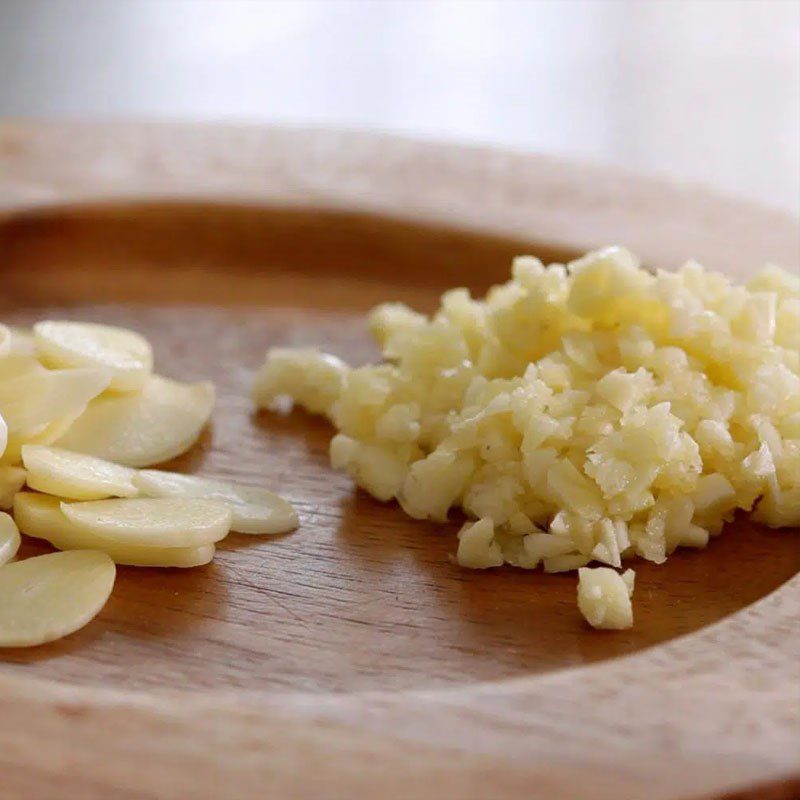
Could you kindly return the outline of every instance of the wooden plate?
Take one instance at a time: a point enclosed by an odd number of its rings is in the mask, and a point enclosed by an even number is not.
[[[121,568],[113,597],[99,618],[77,635],[40,649],[0,654],[0,794],[4,797],[161,798],[364,797],[397,798],[680,798],[751,790],[751,796],[791,797],[800,785],[800,673],[797,629],[800,550],[795,532],[765,531],[741,519],[705,552],[678,554],[662,567],[637,563],[636,628],[612,635],[585,628],[575,607],[575,578],[508,570],[464,573],[449,562],[455,527],[408,521],[396,506],[374,503],[327,467],[328,426],[309,415],[255,414],[247,397],[252,371],[271,344],[320,344],[356,362],[374,358],[362,315],[374,303],[391,297],[430,310],[442,289],[462,284],[478,291],[507,276],[510,256],[523,251],[559,259],[605,243],[624,242],[655,266],[673,267],[689,256],[741,276],[769,259],[797,269],[797,227],[785,216],[666,183],[532,156],[418,143],[366,134],[179,126],[21,124],[0,126],[0,306],[3,320],[22,324],[44,316],[92,319],[136,327],[154,341],[159,371],[183,379],[210,377],[218,384],[219,401],[211,429],[180,467],[274,486],[296,503],[302,518],[299,532],[275,539],[230,538],[211,566],[182,572]]]

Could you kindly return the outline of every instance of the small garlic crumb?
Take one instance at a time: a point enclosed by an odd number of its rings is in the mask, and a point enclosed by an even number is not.
[[[592,627],[599,629],[622,630],[633,626],[633,612],[631,600],[634,588],[635,572],[631,568],[621,574],[608,567],[588,568],[584,567],[578,570],[579,579],[578,586],[578,604],[580,611]]]
[[[272,348],[256,377],[252,393],[257,404],[262,407],[270,406],[281,398],[288,396],[311,413],[323,414],[330,417],[341,392],[348,368],[341,360],[332,355],[322,353],[312,348],[302,349]]]
[[[505,562],[500,547],[494,539],[494,526],[491,518],[483,518],[473,523],[466,523],[458,533],[459,543],[456,557],[458,564],[464,567],[476,569],[482,569],[500,566]]]

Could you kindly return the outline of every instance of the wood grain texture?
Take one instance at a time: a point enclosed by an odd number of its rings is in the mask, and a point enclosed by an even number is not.
[[[708,551],[680,553],[661,567],[637,563],[636,628],[619,634],[599,634],[584,627],[575,607],[575,578],[504,569],[476,575],[450,564],[456,526],[409,522],[396,507],[367,499],[327,466],[328,425],[304,414],[255,414],[246,396],[251,375],[269,345],[319,343],[356,363],[376,356],[364,329],[363,311],[389,297],[430,309],[443,289],[463,283],[478,291],[507,275],[509,256],[526,250],[553,259],[614,241],[627,242],[656,266],[673,266],[689,255],[741,276],[768,259],[798,268],[797,230],[793,220],[677,186],[521,155],[430,145],[359,134],[199,127],[122,125],[0,125],[0,317],[17,324],[52,315],[114,322],[140,329],[154,341],[158,370],[175,377],[215,379],[220,400],[210,430],[178,466],[204,474],[228,476],[277,488],[296,504],[303,524],[295,534],[268,540],[231,536],[211,566],[188,571],[120,569],[116,592],[98,620],[72,637],[39,649],[0,654],[0,797],[487,797],[706,797],[770,789],[773,797],[791,797],[800,768],[800,670],[798,634],[800,549],[795,532],[769,532],[739,520]]]

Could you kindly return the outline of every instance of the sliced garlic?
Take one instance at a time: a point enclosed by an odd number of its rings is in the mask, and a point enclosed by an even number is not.
[[[20,529],[25,535],[45,540],[60,550],[95,549],[105,552],[118,564],[146,567],[178,567],[185,568],[198,566],[211,562],[216,549],[212,543],[190,547],[156,547],[118,543],[82,530],[70,522],[61,510],[61,501],[56,497],[30,492],[22,492],[17,495],[14,505],[14,513]]]
[[[10,344],[9,355],[14,356],[23,356],[36,357],[36,347],[33,333],[30,329],[13,326],[7,326],[10,333]]]
[[[2,414],[0,414],[0,458],[4,455],[8,442],[8,429]]]
[[[43,374],[47,371],[33,355],[25,353],[23,354],[16,354],[12,349],[11,353],[0,359],[0,380],[4,382],[21,376],[26,374],[35,373]]]
[[[115,578],[115,565],[108,555],[97,551],[81,550],[48,554],[4,565],[0,569],[0,647],[25,647],[38,645],[61,638],[83,627],[102,609],[112,590]]]
[[[12,517],[8,514],[4,513],[0,513],[0,566],[4,565],[12,559],[16,554],[20,544],[20,536],[19,531]]]
[[[139,393],[120,395],[107,394],[91,402],[85,411],[57,443],[62,448],[93,455],[116,463],[134,467],[141,467],[164,462],[188,450],[196,441],[212,413],[214,402],[214,386],[209,382],[189,384],[177,382],[155,375],[150,377]]]
[[[31,371],[0,382],[0,410],[10,432],[15,433],[32,430],[80,410],[108,386],[110,374],[107,370],[92,367],[75,369]]]
[[[192,568],[208,564],[213,560],[215,553],[215,545],[211,544],[191,547],[157,548],[126,546],[119,546],[106,544],[103,548],[99,548],[108,554],[117,564],[138,567],[178,568]],[[59,549],[71,549],[65,547]]]
[[[6,326],[0,323],[0,358],[2,358],[9,354],[11,350],[12,334],[11,330]]]
[[[1,464],[18,465],[22,460],[22,447],[26,445],[48,445],[60,438],[64,435],[78,416],[84,411],[86,406],[69,415],[54,420],[49,424],[37,427],[32,431],[11,434],[8,438],[7,446],[4,454],[0,458]]]
[[[231,512],[227,506],[217,501],[198,498],[133,498],[90,501],[73,503],[61,502],[61,509],[66,517],[80,533],[90,534],[114,543],[142,546],[171,547],[189,547],[213,543],[225,537],[230,530]]]
[[[13,505],[14,496],[20,491],[25,484],[26,480],[26,471],[20,467],[5,465],[0,465],[0,509],[10,509]]]
[[[196,476],[156,470],[142,470],[134,476],[133,481],[143,495],[154,497],[200,497],[221,501],[230,507],[232,514],[231,529],[240,533],[253,534],[276,534],[291,531],[298,526],[297,516],[291,505],[281,497],[261,487],[235,484]]]
[[[132,481],[136,470],[91,456],[59,448],[28,444],[22,447],[22,459],[28,474],[27,479],[28,486],[39,491],[64,498],[79,500],[94,500],[112,497],[134,497],[139,493]]]
[[[143,386],[152,370],[153,356],[150,344],[140,334],[126,329],[93,323],[49,320],[37,323],[33,329],[39,356],[45,365],[55,367],[99,366],[108,369],[112,374],[110,388],[117,391],[135,391]]]

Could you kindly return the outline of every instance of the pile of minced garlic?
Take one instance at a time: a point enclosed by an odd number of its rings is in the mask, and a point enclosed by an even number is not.
[[[741,287],[691,261],[677,272],[648,272],[628,250],[610,247],[566,264],[545,265],[529,255],[514,259],[511,280],[476,301],[463,287],[444,293],[439,310],[431,318],[400,304],[379,305],[370,315],[370,328],[382,350],[383,363],[351,368],[335,357],[312,350],[273,349],[256,377],[255,401],[265,407],[286,394],[310,411],[326,415],[338,430],[329,447],[333,466],[348,471],[365,490],[381,501],[396,499],[410,517],[445,521],[451,508],[460,507],[471,520],[460,530],[456,560],[465,567],[486,568],[506,564],[555,572],[580,569],[580,610],[595,627],[629,627],[633,574],[615,572],[632,555],[661,564],[678,546],[702,548],[740,508],[770,527],[800,526],[800,278],[770,266]],[[584,569],[593,561],[606,567]]]

